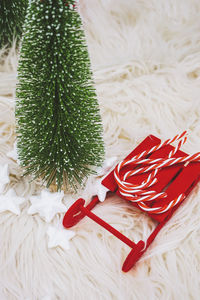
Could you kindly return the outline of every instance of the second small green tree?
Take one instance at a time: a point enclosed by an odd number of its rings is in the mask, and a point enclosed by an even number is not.
[[[17,44],[21,37],[22,33],[22,29],[24,22],[27,8],[28,4],[28,0],[0,0],[0,49],[5,46],[9,47],[11,46],[14,39],[17,39]]]

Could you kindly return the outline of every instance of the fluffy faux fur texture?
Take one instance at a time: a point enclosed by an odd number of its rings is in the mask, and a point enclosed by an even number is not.
[[[29,197],[43,188],[40,181],[30,183],[30,178],[22,178],[22,171],[16,162],[5,155],[12,147],[15,138],[14,99],[16,81],[17,55],[13,47],[6,58],[0,52],[0,163],[9,163],[11,183],[6,188],[14,187],[18,194],[26,197],[27,201],[24,205],[20,217],[8,212],[0,213],[0,300],[54,300],[58,299],[65,300],[108,300],[112,299],[121,300],[177,300],[200,299],[200,194],[199,185],[162,231],[146,254],[129,273],[122,273],[121,266],[130,249],[98,225],[86,218],[75,227],[76,235],[70,243],[70,250],[65,252],[62,248],[48,249],[46,230],[48,225],[37,215],[27,215],[27,210],[30,205]],[[200,150],[200,4],[198,0],[80,0],[80,11],[83,21],[88,43],[97,92],[102,114],[107,157],[116,156],[120,160],[136,146],[143,138],[152,133],[165,140],[186,129],[189,133],[189,140],[183,149],[191,154]],[[146,215],[116,197],[110,197],[105,203],[98,205],[93,211],[135,241],[146,239],[155,225]],[[93,188],[94,178],[90,178],[84,191],[79,193],[88,201],[95,192]],[[76,200],[77,195],[65,194],[66,209]],[[63,215],[58,215],[51,223],[56,224],[62,221]]]

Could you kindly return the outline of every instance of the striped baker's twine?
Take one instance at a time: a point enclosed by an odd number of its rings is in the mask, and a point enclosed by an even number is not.
[[[126,173],[126,177],[123,179],[125,179],[136,174],[139,174],[147,172],[152,170],[170,166],[181,163],[198,162],[200,159],[200,152],[199,152],[195,154],[182,157],[174,158],[162,159],[150,159],[142,160],[141,163],[146,164],[152,164],[151,166],[139,168],[134,171],[130,171]],[[135,162],[135,164],[139,164],[139,162]]]
[[[144,202],[165,198],[168,195],[164,192],[158,193],[155,191],[146,191],[144,190],[153,185],[157,182],[157,178],[155,177],[159,169],[179,163],[187,162],[188,163],[192,161],[198,160],[200,157],[200,153],[193,155],[177,158],[172,158],[175,154],[187,140],[186,131],[181,134],[177,135],[173,138],[159,144],[139,154],[128,160],[124,160],[117,165],[114,172],[115,179],[118,185],[120,194],[126,198],[126,199],[137,203],[139,207],[143,210],[158,214],[159,213],[163,213],[171,208],[176,205],[185,198],[185,194],[180,195],[168,204],[161,207],[152,208],[146,205]],[[178,145],[170,152],[167,159],[160,158],[158,159],[148,159],[142,158],[145,156],[167,145],[175,141],[179,141]],[[145,181],[144,181],[139,185],[135,185],[127,182],[126,180],[130,177],[134,175],[143,173],[148,171],[152,171]],[[123,167],[130,164],[132,166],[139,164],[149,164],[150,166],[134,169],[136,170],[126,172],[122,178],[121,178],[120,172]]]
[[[167,205],[165,205],[161,207],[157,207],[153,208],[149,207],[143,202],[141,202],[138,204],[141,209],[145,211],[157,214],[163,213],[172,208],[179,203],[184,200],[185,196],[184,194],[180,194],[178,197],[173,200]]]
[[[139,173],[143,173],[146,169],[147,172],[149,167],[148,166],[145,170],[144,166],[143,168],[139,168],[133,171],[129,171],[124,175],[123,179],[124,180],[119,182],[118,177],[119,179],[119,170],[123,168],[124,166],[129,164],[133,165],[133,163],[136,164],[140,164],[151,160],[147,159],[141,159],[144,155],[148,155],[149,154],[153,151],[155,151],[168,144],[174,141],[181,139],[179,143],[176,148],[175,148],[170,152],[169,157],[170,157],[175,154],[186,140],[186,131],[181,134],[173,138],[159,144],[148,150],[147,150],[140,154],[135,156],[129,160],[125,160],[119,163],[116,168],[115,170],[115,174],[114,174],[116,179],[119,183],[121,188],[123,187],[127,188],[132,191],[139,188],[146,188],[156,183],[158,181],[155,177],[159,169],[155,167],[153,171],[148,177],[142,184],[141,186],[136,185],[138,186],[131,185],[131,188],[129,182],[128,184],[125,180],[129,177]],[[156,162],[156,160],[153,161]],[[160,158],[159,161],[160,163]]]
[[[188,131],[184,131],[184,132],[180,134],[175,136],[174,138],[166,140],[167,141],[161,142],[157,145],[153,146],[152,148],[141,153],[137,155],[130,159],[130,163],[133,159],[133,161],[138,158],[140,159],[142,157],[146,156],[151,153],[156,151],[163,147],[168,145],[179,140],[183,140],[186,141],[187,137],[186,138],[187,132]],[[178,150],[179,144],[175,149],[171,151],[172,153],[168,154],[171,156],[169,156],[170,158],[173,154],[174,151],[174,155],[177,150]]]

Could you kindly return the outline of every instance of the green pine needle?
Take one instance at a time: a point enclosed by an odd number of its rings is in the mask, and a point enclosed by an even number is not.
[[[42,177],[48,186],[52,183],[56,183],[58,190],[65,186],[70,186],[74,189],[83,182],[84,178],[93,173],[94,166],[100,166],[104,156],[104,146],[102,136],[102,127],[99,109],[91,69],[87,46],[80,16],[74,7],[72,0],[67,1],[68,5],[62,0],[32,0],[31,4],[28,9],[21,49],[18,70],[18,83],[16,92],[17,100],[16,108],[17,130],[18,139],[17,143],[19,158],[26,170],[26,174],[33,174],[35,178]]]
[[[0,49],[4,47],[5,46],[10,47],[15,39],[17,40],[17,45],[22,35],[22,30],[28,4],[28,0],[0,0]]]

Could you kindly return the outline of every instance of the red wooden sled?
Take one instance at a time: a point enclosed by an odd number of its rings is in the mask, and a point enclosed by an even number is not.
[[[107,223],[91,212],[92,208],[99,202],[98,196],[95,196],[89,204],[85,207],[84,205],[85,201],[81,198],[76,201],[69,209],[64,216],[63,223],[64,227],[69,228],[78,223],[83,217],[88,216],[100,225],[102,226],[126,244],[131,247],[131,250],[123,264],[122,269],[125,272],[129,271],[139,259],[151,244],[162,227],[166,224],[173,214],[183,202],[181,202],[164,213],[157,214],[146,212],[150,217],[158,222],[156,227],[152,233],[151,233],[146,242],[140,240],[137,244],[132,241]],[[200,162],[193,162],[184,167],[184,163],[183,163],[165,168],[160,170],[156,176],[158,181],[152,188],[157,192],[165,191],[167,193],[167,197],[159,200],[155,200],[149,203],[149,207],[159,207],[161,202],[164,204],[168,204],[179,195],[182,193],[187,197],[199,180],[200,176]],[[124,159],[130,159],[134,156],[147,150],[160,143],[160,139],[152,135],[150,135]],[[102,182],[102,184],[112,192],[123,198],[123,197],[118,190],[118,186],[114,177],[114,169],[106,176]],[[167,145],[154,152],[150,156],[150,158],[163,158],[168,157],[170,151],[175,148],[171,145]],[[135,184],[139,184],[146,179],[149,173],[143,173],[145,174],[135,175],[127,180],[129,182]],[[180,157],[188,155],[180,150],[175,153],[174,157]],[[122,172],[126,173],[131,166],[125,166],[122,171]],[[142,210],[137,204],[138,203],[130,202],[135,206]]]

